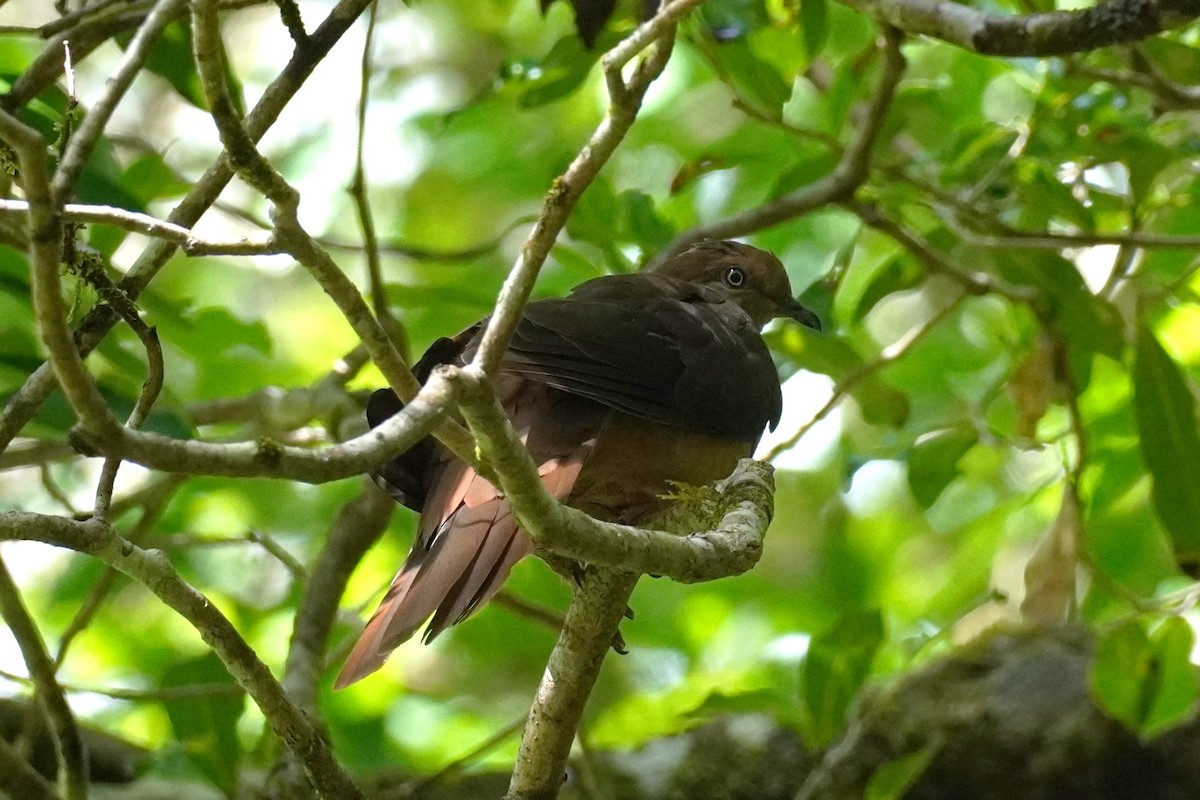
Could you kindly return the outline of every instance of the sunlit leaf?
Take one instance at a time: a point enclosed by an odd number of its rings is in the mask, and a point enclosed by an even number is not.
[[[1145,731],[1148,736],[1153,736],[1182,723],[1189,718],[1197,700],[1198,680],[1197,669],[1190,659],[1195,643],[1195,635],[1191,626],[1184,618],[1173,616],[1167,618],[1153,635],[1152,642],[1158,669],[1156,673],[1157,684],[1154,698],[1145,722]]]
[[[1099,640],[1090,678],[1091,692],[1098,705],[1107,713],[1146,738],[1152,737],[1184,721],[1196,704],[1198,683],[1196,667],[1190,661],[1195,638],[1189,623],[1178,617],[1168,617],[1151,638],[1136,620],[1127,621],[1106,632]]]
[[[864,800],[903,800],[905,794],[920,778],[941,748],[937,743],[932,743],[923,748],[891,760],[877,768],[871,776],[864,793]]]
[[[945,488],[958,474],[958,460],[978,442],[978,431],[971,425],[964,425],[944,430],[926,437],[916,444],[908,460],[908,484],[914,498],[922,508],[929,508],[937,499]]]
[[[628,226],[628,238],[640,245],[644,252],[654,253],[664,248],[674,237],[674,230],[656,211],[653,199],[645,193],[631,190],[622,193],[620,197],[624,218]]]
[[[1171,536],[1176,552],[1181,559],[1192,562],[1200,555],[1200,459],[1200,434],[1197,429],[1195,398],[1178,366],[1147,327],[1138,330],[1134,368],[1135,408],[1143,458],[1153,477],[1153,497],[1157,515]]]
[[[826,744],[840,732],[846,720],[850,704],[865,681],[884,635],[883,619],[880,610],[852,608],[844,611],[833,625],[823,633],[813,638],[801,667],[801,701],[806,723],[806,733],[815,744]]]
[[[518,102],[522,108],[535,108],[563,98],[575,91],[582,85],[599,56],[599,52],[587,48],[577,37],[569,36],[561,39],[553,46],[547,55],[537,66],[538,72],[536,77],[528,81],[518,96]]]
[[[172,697],[163,701],[177,741],[181,744],[189,760],[218,788],[231,798],[235,792],[243,751],[237,732],[237,724],[245,706],[245,694],[232,691],[228,694]],[[211,653],[173,664],[163,675],[162,688],[204,685],[237,687],[235,682],[215,655]]]
[[[1132,620],[1115,627],[1102,635],[1097,644],[1096,653],[1090,676],[1090,686],[1093,697],[1103,711],[1135,731],[1142,729],[1153,701],[1154,688],[1151,681],[1151,673],[1154,668],[1154,653],[1149,639],[1140,624]]]
[[[803,37],[806,54],[809,60],[815,58],[821,51],[828,37],[829,30],[828,25],[826,0],[800,0],[801,19],[803,28]]]

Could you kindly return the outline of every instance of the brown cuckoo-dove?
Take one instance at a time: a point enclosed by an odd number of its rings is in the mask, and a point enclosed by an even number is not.
[[[538,466],[543,482],[555,497],[598,518],[635,525],[657,507],[672,481],[703,486],[730,474],[739,459],[751,455],[766,426],[777,424],[783,406],[778,375],[759,331],[774,317],[789,317],[819,329],[817,317],[793,298],[784,266],[769,252],[731,241],[706,241],[672,258],[654,272],[600,277],[581,284],[567,297],[529,302],[494,383],[498,396]],[[414,547],[354,648],[335,684],[339,689],[378,669],[392,651],[428,620],[425,642],[480,608],[496,593],[515,563],[534,548],[494,486],[428,438],[380,468],[373,476],[397,501],[421,513]],[[469,361],[484,326],[481,322],[458,335],[436,341],[413,370],[423,382],[436,365]],[[373,427],[402,408],[390,389],[373,394],[366,413]]]

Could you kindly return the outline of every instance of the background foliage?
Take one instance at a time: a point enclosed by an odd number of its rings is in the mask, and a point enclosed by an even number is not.
[[[783,325],[767,335],[787,384],[785,420],[763,445],[779,465],[777,509],[763,562],[749,575],[695,587],[643,580],[623,631],[631,653],[608,662],[589,707],[584,734],[591,746],[626,747],[690,726],[717,710],[768,710],[820,745],[835,736],[861,680],[901,673],[1001,619],[1079,617],[1102,635],[1093,691],[1116,718],[1150,732],[1179,721],[1195,703],[1193,574],[1200,551],[1200,465],[1194,394],[1199,373],[1200,101],[1184,82],[1200,72],[1195,26],[1129,46],[1058,59],[996,59],[923,37],[903,44],[907,65],[862,186],[851,196],[749,236],[782,258],[800,295],[826,322],[820,337]],[[544,18],[531,0],[426,0],[378,6],[362,160],[382,256],[383,291],[414,353],[487,314],[543,195],[598,123],[608,103],[596,59],[636,23],[618,11],[592,51],[580,44],[567,3],[552,4]],[[634,270],[688,230],[764,205],[829,173],[851,139],[880,71],[876,24],[839,3],[715,0],[685,20],[668,72],[655,84],[629,137],[583,197],[538,282],[538,295],[555,295],[596,274]],[[177,257],[138,300],[166,350],[166,388],[146,428],[174,436],[323,442],[359,431],[362,394],[382,381],[369,365],[342,387],[323,378],[358,340],[316,284],[286,257]],[[64,649],[59,675],[82,716],[156,751],[150,771],[233,788],[239,768],[265,768],[274,750],[258,709],[244,701],[193,630],[139,587],[86,557],[28,543],[0,548],[53,652]],[[127,533],[152,508],[140,536],[224,611],[275,671],[283,665],[301,585],[336,513],[361,487],[353,480],[314,486],[262,479],[181,478],[124,467],[116,524]],[[382,674],[320,703],[337,755],[351,768],[433,772],[521,717],[540,676],[554,631],[495,604],[430,647],[405,644]],[[77,200],[164,216],[219,151],[181,21],[171,25],[80,178]],[[263,142],[263,150],[302,193],[301,218],[361,286],[370,287],[352,195],[364,21],[334,50]],[[69,514],[89,507],[99,465],[64,446],[74,416],[57,394],[0,459],[0,507]],[[29,268],[7,216],[0,256],[0,395],[10,397],[42,360],[29,298]],[[229,81],[241,103],[253,104],[292,46],[273,6],[249,3],[224,14]],[[331,664],[406,553],[415,518],[402,511],[351,580]],[[119,415],[130,409],[146,376],[141,343],[119,327],[87,362]],[[30,31],[0,38],[0,85],[16,81],[40,51],[46,8],[9,2],[0,15]],[[236,182],[195,230],[218,239],[255,231],[268,214],[264,201]],[[78,235],[118,275],[147,241],[108,225],[87,225]],[[561,610],[569,592],[541,563],[521,564],[509,585],[513,596]],[[120,37],[75,64],[75,94],[84,112],[120,54]],[[61,81],[19,111],[51,141],[60,133],[69,100]],[[24,667],[14,647],[3,649],[8,693],[22,693]],[[77,318],[97,301],[87,284],[69,277]],[[517,748],[513,734],[482,759],[509,766]],[[1000,0],[993,9],[1018,14],[1053,4]],[[157,689],[204,685],[199,697],[163,699]],[[328,3],[301,4],[304,19],[323,17]]]

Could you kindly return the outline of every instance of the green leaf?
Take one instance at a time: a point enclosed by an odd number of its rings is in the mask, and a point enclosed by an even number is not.
[[[734,693],[716,691],[707,695],[699,705],[687,714],[687,716],[702,719],[725,715],[757,713],[778,714],[781,707],[785,702],[778,691],[768,688],[763,688]]]
[[[837,161],[828,151],[818,151],[805,156],[781,172],[771,192],[771,197],[776,198],[813,183],[831,172],[836,167]]]
[[[929,509],[949,483],[959,474],[958,460],[978,442],[978,433],[972,425],[963,425],[958,427],[940,431],[924,438],[916,444],[908,460],[907,480],[913,497],[922,508]]]
[[[1195,637],[1190,626],[1183,618],[1173,616],[1166,619],[1151,639],[1137,621],[1130,620],[1107,632],[1098,643],[1090,678],[1092,695],[1101,709],[1144,738],[1151,738],[1188,719],[1195,704],[1198,686],[1196,669],[1190,659]]]
[[[1177,556],[1190,561],[1200,557],[1200,436],[1197,429],[1195,399],[1179,367],[1147,327],[1138,330],[1136,345],[1136,358],[1133,372],[1136,416],[1142,454],[1153,479],[1153,500],[1156,513],[1171,537]]]
[[[997,254],[1000,273],[1007,280],[1036,289],[1053,315],[1058,326],[1065,334],[1072,369],[1080,389],[1086,387],[1089,379],[1092,359],[1098,353],[1117,360],[1122,359],[1124,351],[1123,324],[1115,309],[1108,303],[1090,292],[1075,265],[1055,253],[1010,252]]]
[[[1189,718],[1197,698],[1198,684],[1196,667],[1191,663],[1191,654],[1195,641],[1194,632],[1186,620],[1176,615],[1166,619],[1160,628],[1154,633],[1152,641],[1157,669],[1154,674],[1157,681],[1156,691],[1143,728],[1147,736],[1153,736],[1182,723]]]
[[[180,178],[171,168],[166,165],[161,156],[156,153],[150,153],[135,159],[124,171],[120,181],[135,194],[141,204],[145,205],[158,198],[181,196],[189,190],[190,184]]]
[[[214,785],[230,797],[234,796],[243,750],[237,734],[237,723],[243,712],[246,697],[241,691],[207,696],[177,697],[163,701],[176,738],[181,743],[188,758]],[[237,685],[214,653],[207,654],[177,663],[167,669],[160,684],[164,688],[203,685]]]
[[[1130,620],[1108,631],[1098,642],[1090,676],[1090,687],[1093,698],[1104,712],[1135,732],[1141,730],[1151,704],[1151,688],[1148,683],[1154,657],[1150,641],[1140,624]]]
[[[98,141],[81,174],[76,186],[76,194],[81,202],[113,206],[135,211],[146,211],[145,206],[133,192],[128,189],[122,178],[122,168],[115,156],[112,144],[108,139],[102,137]]]
[[[640,246],[643,252],[657,252],[665,248],[674,238],[674,230],[657,212],[652,198],[643,192],[631,189],[621,193],[620,198],[625,222],[628,229],[629,238]]]
[[[765,109],[778,112],[791,96],[791,85],[775,67],[757,56],[749,40],[739,39],[719,44],[715,49],[716,56],[733,86]]]
[[[941,748],[941,742],[932,742],[923,748],[891,760],[878,767],[871,776],[863,796],[865,800],[902,800],[907,790],[912,787],[925,771]]]
[[[186,100],[200,109],[209,110],[192,53],[191,27],[187,22],[179,21],[168,25],[150,51],[146,64],[147,69],[163,78]],[[239,115],[245,115],[245,104],[243,88],[235,72],[230,69],[226,58],[223,59],[226,84],[235,109]],[[133,34],[124,34],[115,37],[122,48],[126,47]]]
[[[813,639],[801,667],[801,704],[806,721],[806,733],[816,746],[828,744],[843,729],[851,702],[865,681],[884,635],[883,619],[879,609],[850,608],[845,610],[832,627]]]
[[[593,181],[580,198],[566,225],[567,233],[574,239],[591,243],[601,247],[611,244],[614,238],[614,223],[620,217],[620,203],[611,182],[603,176]]]
[[[826,0],[800,0],[801,23],[803,30],[803,40],[807,57],[809,62],[820,53],[827,41],[829,32]]]
[[[599,57],[600,51],[587,49],[577,36],[567,36],[556,42],[547,55],[535,68],[537,77],[530,80],[518,96],[518,106],[528,109],[542,106],[570,95],[582,85]]]
[[[833,335],[815,337],[801,334],[796,328],[781,328],[768,334],[767,339],[773,350],[780,352],[799,367],[827,375],[838,381],[862,367],[863,360],[851,345],[843,338]],[[873,371],[850,388],[850,394],[859,405],[864,420],[873,425],[896,427],[908,420],[910,405],[907,395],[884,380],[877,371]],[[805,293],[801,300],[808,300],[809,294]],[[821,313],[819,305],[816,310]]]

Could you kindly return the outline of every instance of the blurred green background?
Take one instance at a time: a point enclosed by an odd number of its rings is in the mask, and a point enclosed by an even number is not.
[[[776,515],[762,562],[748,575],[693,587],[644,579],[631,601],[637,617],[622,626],[630,655],[609,658],[587,711],[584,735],[594,747],[626,747],[688,727],[718,710],[767,710],[819,745],[839,729],[845,702],[817,703],[812,682],[898,674],[1018,611],[1025,564],[1059,515],[1068,483],[1079,487],[1079,614],[1097,629],[1134,618],[1150,631],[1171,615],[1196,622],[1186,573],[1200,547],[1195,389],[1200,355],[1197,246],[1162,246],[1161,238],[1200,235],[1200,115],[1120,76],[1138,72],[1129,52],[1108,49],[1068,59],[994,59],[918,38],[903,45],[908,64],[858,200],[908,235],[907,243],[865,224],[852,207],[832,205],[749,236],[785,261],[795,289],[826,323],[822,335],[783,326],[767,332],[785,387],[785,421],[764,443],[779,465]],[[565,2],[542,16],[533,0],[424,0],[379,5],[363,157],[390,302],[414,353],[487,314],[545,193],[600,120],[608,103],[596,59],[635,23],[619,11],[593,51],[580,45]],[[623,146],[583,197],[541,276],[536,293],[555,296],[593,275],[635,269],[686,230],[753,208],[827,175],[848,142],[880,72],[874,24],[838,3],[714,0],[683,24],[676,52]],[[349,326],[306,272],[285,258],[174,258],[138,302],[165,342],[167,388],[148,427],[178,436],[326,441],[362,428],[355,411],[337,420],[301,409],[295,424],[257,418],[198,427],[197,403],[312,385],[356,344]],[[435,771],[524,714],[554,639],[550,628],[492,606],[427,647],[406,643],[379,675],[320,701],[337,754],[352,768]],[[169,493],[143,544],[165,549],[181,573],[223,610],[276,672],[282,667],[302,579],[339,508],[360,490],[358,479],[314,487],[277,481],[166,477],[126,466],[118,495],[157,488]],[[168,702],[111,698],[104,691],[230,682],[193,630],[139,587],[121,578],[71,645],[59,674],[82,716],[159,752],[152,771],[215,780],[213,762],[258,767],[271,763],[261,714],[231,698],[206,731],[183,731]],[[180,23],[120,110],[79,185],[79,199],[165,215],[220,149],[203,109]],[[363,288],[368,281],[350,185],[354,164],[364,19],[331,54],[264,140],[263,150],[302,193],[301,219]],[[56,513],[88,508],[99,464],[59,449],[73,417],[57,395],[0,462],[0,506]],[[52,649],[103,573],[96,561],[41,546],[5,543],[1,549]],[[227,51],[245,103],[252,105],[292,50],[272,5],[256,4],[224,15]],[[24,253],[5,245],[0,248],[0,396],[10,396],[39,362]],[[402,509],[352,578],[334,644],[344,649],[409,548],[415,516]],[[117,408],[128,408],[146,374],[139,342],[118,329],[88,362]],[[214,239],[253,233],[268,214],[265,203],[236,181],[195,230]],[[1136,52],[1171,82],[1200,74],[1196,27],[1147,41]],[[507,588],[531,602],[563,610],[570,592],[542,563],[524,562]],[[147,241],[97,224],[82,235],[120,273]],[[111,41],[77,65],[77,94],[85,110],[121,54]],[[0,82],[15,80],[42,48],[35,35],[0,38]],[[22,113],[49,131],[65,104],[61,88],[47,91]],[[13,2],[0,10],[6,24],[40,25],[47,10]],[[355,407],[382,379],[367,367],[348,384]],[[518,740],[512,735],[483,762],[511,766]],[[23,675],[19,653],[0,639],[0,668]],[[332,6],[316,1],[299,6],[310,25]],[[804,666],[813,642],[835,667]],[[990,7],[1019,14],[1028,3],[1000,0]],[[290,558],[280,559],[247,533],[275,542]],[[1049,246],[1022,233],[1068,236]],[[128,533],[140,511],[116,518]],[[79,315],[96,300],[79,289]],[[963,275],[985,288],[968,294]]]

